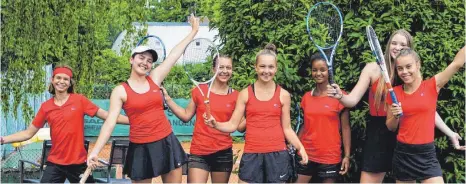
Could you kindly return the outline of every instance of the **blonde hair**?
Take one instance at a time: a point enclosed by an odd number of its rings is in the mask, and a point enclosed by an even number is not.
[[[276,47],[274,44],[270,43],[269,43],[263,48],[265,49],[260,50],[256,55],[256,65],[259,57],[259,56],[264,55],[270,55],[275,57],[275,61],[277,60]]]
[[[76,84],[73,78],[71,76],[70,81],[70,85],[68,89],[67,90],[68,93],[75,93],[75,84]],[[55,65],[54,70],[58,68],[66,68],[70,70],[71,70],[72,74],[74,75],[73,69],[69,66],[64,64],[61,64],[56,66]],[[53,95],[55,95],[55,88],[53,86],[52,82],[51,82],[48,87],[48,92]],[[55,76],[52,76],[52,81],[54,77]]]
[[[390,47],[394,36],[398,34],[405,37],[407,41],[407,46],[410,48],[414,48],[414,45],[413,38],[410,33],[403,29],[400,29],[391,34],[390,38],[387,43],[384,56],[386,68],[390,78],[392,84],[394,83],[395,75],[394,70],[395,72],[395,59],[392,59],[391,55],[390,54]],[[375,94],[374,95],[375,106],[378,110],[379,106],[384,103],[382,103],[382,99],[386,96],[388,90],[386,85],[385,84],[385,80],[381,73],[380,75],[379,80],[377,85]]]

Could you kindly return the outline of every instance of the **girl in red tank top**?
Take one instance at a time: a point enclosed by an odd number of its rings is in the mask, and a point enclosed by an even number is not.
[[[290,176],[290,156],[287,151],[285,141],[287,141],[297,148],[299,152],[303,157],[302,164],[307,163],[307,155],[303,146],[294,131],[292,130],[290,120],[290,94],[275,83],[273,79],[277,69],[277,62],[276,49],[273,44],[269,44],[256,55],[256,61],[255,68],[258,78],[255,83],[241,91],[237,100],[235,109],[231,118],[228,122],[220,123],[216,121],[215,116],[205,121],[210,126],[224,132],[232,132],[237,129],[244,114],[246,113],[246,120],[245,149],[241,160],[239,172],[239,177],[242,182],[255,183],[267,183],[265,182],[279,183],[286,182]]]
[[[334,183],[339,176],[347,173],[350,165],[351,133],[351,127],[349,121],[349,110],[345,108],[338,100],[327,96],[328,74],[328,67],[321,53],[316,53],[310,58],[311,68],[311,75],[316,84],[316,88],[309,92],[305,93],[302,98],[301,105],[304,116],[304,124],[299,132],[299,137],[306,150],[310,160],[308,165],[304,166],[299,166],[298,173],[297,183],[308,183],[314,175],[323,178],[323,183]],[[341,152],[342,139],[344,148],[344,157],[342,161],[342,150]],[[340,137],[340,129],[342,133]]]
[[[177,45],[172,50],[163,63],[152,70],[152,62],[157,60],[157,55],[156,51],[146,46],[139,46],[133,49],[132,55],[130,59],[131,67],[131,74],[128,81],[116,87],[113,91],[110,98],[110,103],[109,118],[104,122],[98,139],[93,150],[89,156],[88,161],[91,168],[95,168],[98,162],[97,156],[110,137],[116,123],[115,118],[123,107],[130,120],[130,142],[123,173],[128,175],[134,182],[150,183],[153,178],[162,175],[163,182],[170,182],[181,183],[182,179],[182,173],[181,166],[187,162],[187,158],[179,142],[172,132],[171,126],[163,111],[163,101],[160,88],[162,82],[178,59],[187,45],[194,37],[197,33],[199,29],[199,19],[191,15],[190,20],[192,31]]]
[[[190,150],[188,169],[188,183],[207,183],[209,174],[210,174],[212,183],[228,183],[233,164],[232,143],[232,139],[229,133],[222,132],[206,125],[202,116],[205,112],[204,98],[197,87],[192,89],[192,97],[186,109],[177,105],[168,95],[164,89],[167,104],[173,113],[184,122],[189,122],[195,114],[196,118]],[[231,77],[233,71],[232,60],[229,56],[221,55],[213,59],[216,61],[212,69],[216,69],[218,64],[219,72],[214,82],[209,85],[213,85],[211,89],[210,99],[211,111],[213,116],[220,121],[227,121],[231,118],[238,95],[238,92],[229,87],[228,83]],[[206,84],[199,86],[206,95],[209,86]]]

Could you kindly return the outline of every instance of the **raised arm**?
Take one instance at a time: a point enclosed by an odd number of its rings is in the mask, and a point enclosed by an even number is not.
[[[358,104],[358,103],[364,95],[368,88],[369,88],[371,80],[371,75],[378,74],[380,74],[380,70],[375,62],[370,62],[372,63],[367,63],[361,73],[358,81],[356,85],[351,92],[347,95],[343,94],[341,90],[337,84],[333,84],[332,86],[327,86],[328,96],[334,98],[339,99],[339,100],[344,106],[349,108],[353,107]]]
[[[342,127],[342,136],[344,148],[344,157],[342,161],[340,174],[343,175],[347,173],[350,167],[351,146],[351,126],[349,120],[349,110],[345,108],[341,114],[341,115],[340,119]]]
[[[181,120],[186,123],[190,121],[194,115],[196,111],[196,105],[193,100],[192,97],[186,109],[178,105],[173,101],[164,88],[161,88],[164,94],[165,99],[167,104],[172,112]]]
[[[437,91],[439,91],[452,77],[460,68],[464,66],[466,60],[465,55],[465,47],[464,47],[460,49],[456,55],[452,63],[449,64],[445,70],[441,72],[436,75],[435,76],[436,83],[437,87]]]
[[[199,19],[193,15],[191,15],[189,21],[191,25],[192,29],[190,33],[179,43],[172,49],[170,53],[164,61],[157,67],[150,72],[150,76],[155,83],[159,86],[161,86],[161,84],[164,79],[168,74],[169,73],[171,68],[177,61],[180,57],[184,51],[185,48],[189,43],[194,38],[197,33],[199,29]]]
[[[286,140],[296,148],[299,152],[302,158],[303,159],[299,162],[302,164],[307,164],[308,160],[308,157],[304,147],[300,141],[298,137],[292,128],[291,125],[290,111],[291,105],[291,99],[290,95],[286,90],[282,89],[281,89],[280,96],[280,100],[282,104],[282,110],[281,121],[283,130]]]
[[[242,121],[246,106],[246,104],[248,97],[248,92],[247,88],[245,89],[244,89],[239,93],[235,108],[233,112],[232,116],[229,121],[225,122],[216,122],[216,121],[212,115],[210,119],[206,119],[205,113],[203,116],[206,124],[211,127],[215,128],[220,131],[228,133],[234,132]]]
[[[110,103],[109,114],[102,127],[98,138],[93,149],[88,158],[87,162],[88,166],[94,169],[98,164],[98,155],[109,139],[115,127],[117,121],[117,117],[121,114],[120,113],[123,103],[123,97],[126,96],[125,90],[124,90],[123,86],[119,85],[112,92],[110,99]]]

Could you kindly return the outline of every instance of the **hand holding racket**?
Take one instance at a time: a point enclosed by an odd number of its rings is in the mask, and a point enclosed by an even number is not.
[[[151,68],[154,68],[159,65],[165,60],[166,56],[166,48],[162,40],[158,37],[154,35],[148,35],[139,40],[136,46],[144,45],[149,47],[157,52],[158,57],[156,61],[155,60]],[[168,109],[168,105],[166,103],[164,96],[163,97],[164,94],[162,92],[162,97],[164,110]],[[163,86],[163,81],[162,84]]]
[[[333,64],[333,58],[338,44],[343,32],[343,18],[341,13],[339,9],[334,5],[328,2],[320,2],[311,7],[306,18],[307,31],[309,35],[310,39],[318,49],[325,59],[327,63],[328,67],[329,75],[329,83],[332,84],[334,83]]]
[[[183,56],[183,65],[185,72],[189,78],[199,90],[201,94],[204,98],[204,102],[206,110],[207,119],[209,119],[211,116],[209,100],[210,92],[213,85],[213,82],[218,73],[218,64],[213,70],[215,56],[218,56],[218,51],[217,47],[211,40],[203,38],[198,38],[191,41],[187,46],[184,51]],[[207,92],[208,93],[204,93],[200,87],[201,84],[208,84],[209,86]]]
[[[369,43],[370,46],[372,51],[376,58],[376,61],[379,66],[381,70],[382,75],[385,81],[385,83],[391,98],[393,102],[394,103],[400,106],[401,106],[398,101],[392,87],[388,72],[387,71],[383,53],[380,46],[377,35],[376,35],[374,30],[370,25],[366,27],[366,32]],[[403,116],[403,115],[402,111],[399,115],[399,117]]]

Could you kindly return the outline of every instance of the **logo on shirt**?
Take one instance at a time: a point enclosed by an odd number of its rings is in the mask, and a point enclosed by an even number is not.
[[[231,107],[231,104],[226,104],[227,109],[228,108]]]
[[[153,92],[158,92],[158,90],[153,90]]]
[[[420,96],[424,96],[424,93],[421,93]]]
[[[327,105],[324,105],[325,108],[331,108]]]
[[[72,112],[73,111],[77,109],[75,107],[71,107]]]
[[[278,107],[278,104],[276,104],[272,105],[276,108]]]

